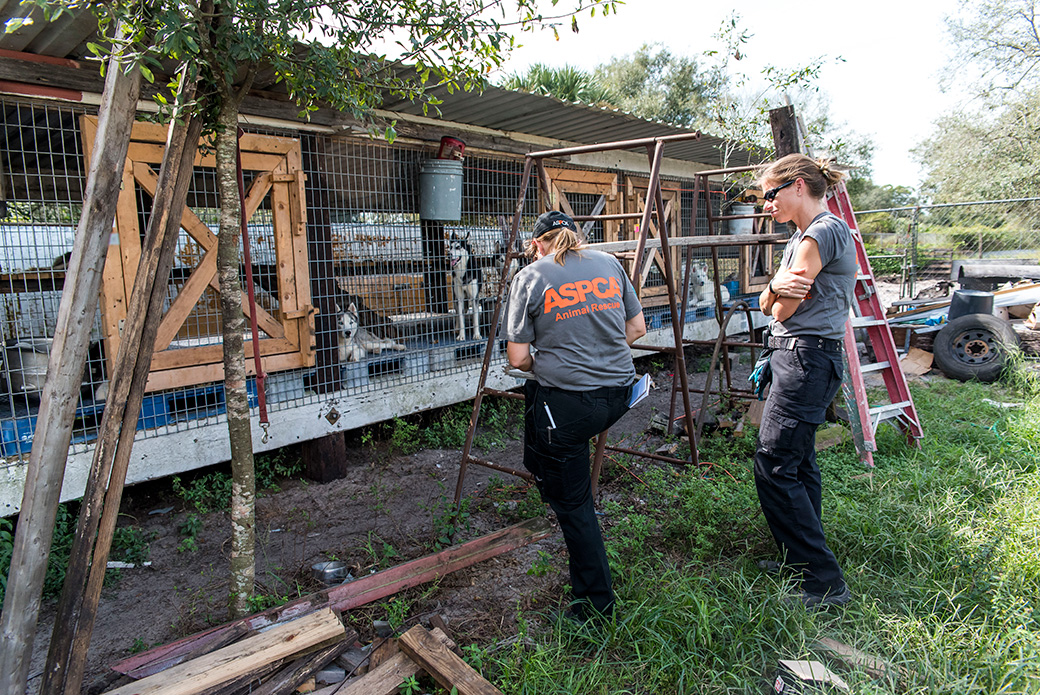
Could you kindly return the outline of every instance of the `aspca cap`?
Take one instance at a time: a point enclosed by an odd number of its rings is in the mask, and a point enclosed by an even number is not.
[[[535,223],[532,238],[538,238],[547,232],[562,227],[568,228],[573,231],[577,232],[577,228],[573,219],[564,213],[557,211],[549,211],[539,216]]]

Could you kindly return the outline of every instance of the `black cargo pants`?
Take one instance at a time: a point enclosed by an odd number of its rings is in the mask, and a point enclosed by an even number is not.
[[[565,540],[569,555],[570,581],[577,611],[583,611],[582,603],[588,602],[598,613],[612,615],[615,600],[612,588],[610,571],[600,528],[595,512],[591,490],[589,440],[615,423],[627,410],[627,400],[630,387],[606,387],[588,391],[570,391],[543,386],[533,379],[525,382],[525,436],[524,465],[534,476],[542,498],[555,512]]]
[[[802,589],[813,594],[841,592],[845,585],[841,569],[826,543],[822,523],[822,497],[820,472],[816,462],[815,435],[818,425],[825,421],[826,409],[840,388],[843,369],[842,352],[803,347],[777,349],[771,355],[772,385],[765,403],[756,451],[754,471],[757,491],[763,512],[779,549],[787,564],[802,571]]]

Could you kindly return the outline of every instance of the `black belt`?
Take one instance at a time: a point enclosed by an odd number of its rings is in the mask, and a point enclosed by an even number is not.
[[[818,349],[830,352],[840,352],[843,347],[843,340],[829,339],[813,336],[789,337],[773,336],[769,336],[766,343],[766,347],[774,349],[793,350],[797,348],[803,348]]]

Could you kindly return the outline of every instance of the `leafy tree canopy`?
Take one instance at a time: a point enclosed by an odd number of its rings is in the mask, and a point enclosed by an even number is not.
[[[946,115],[936,122],[936,133],[913,150],[927,171],[922,191],[938,202],[961,202],[980,200],[1040,196],[1040,87],[1008,101],[1004,106],[986,113],[959,112]]]
[[[175,93],[177,80],[201,78],[210,91],[199,96],[212,104],[249,90],[259,69],[269,70],[306,113],[325,103],[364,120],[386,95],[436,104],[437,100],[429,93],[431,86],[446,85],[450,89],[481,89],[489,72],[501,66],[518,33],[548,27],[554,31],[566,21],[576,26],[575,13],[608,14],[614,10],[615,0],[574,0],[565,7],[553,0],[550,13],[543,13],[537,0],[455,0],[451,2],[383,0],[203,0],[195,4],[171,0],[116,0],[106,3],[89,3],[109,41],[114,41],[112,27],[119,22],[130,29],[123,43],[128,44],[149,78],[173,62],[184,69],[167,93]],[[68,11],[88,5],[84,0],[34,0],[52,22]],[[100,42],[89,45],[99,57],[107,54],[111,47]]]
[[[508,75],[501,81],[500,86],[509,89],[558,98],[564,101],[594,105],[617,105],[617,97],[591,74],[571,66],[554,67],[539,63],[530,66],[526,73],[516,73]]]
[[[684,127],[704,128],[710,121],[707,100],[718,91],[714,81],[718,76],[700,69],[694,58],[677,55],[658,44],[644,44],[633,54],[615,58],[595,69],[595,79],[614,95],[613,105],[626,112],[650,120],[656,120]]]
[[[957,51],[957,56],[950,64],[946,78],[947,83],[962,83],[967,75],[982,97],[1001,99],[1005,93],[1032,89],[1040,84],[1040,27],[1038,23],[1036,0],[960,0],[960,13],[947,18],[947,26]]]

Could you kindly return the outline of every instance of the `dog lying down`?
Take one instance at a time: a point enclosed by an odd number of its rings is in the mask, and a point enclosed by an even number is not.
[[[339,361],[359,361],[367,357],[371,353],[378,354],[385,350],[404,351],[406,346],[392,340],[381,338],[360,325],[358,309],[352,301],[345,310],[340,312],[339,319]]]

